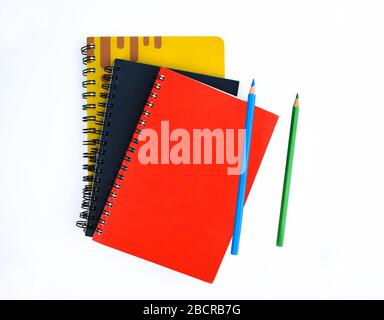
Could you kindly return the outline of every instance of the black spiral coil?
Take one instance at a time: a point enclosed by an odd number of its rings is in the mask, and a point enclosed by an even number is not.
[[[83,169],[87,171],[87,175],[83,176],[83,181],[87,183],[83,189],[83,200],[81,206],[83,210],[80,214],[81,220],[76,222],[76,225],[86,231],[87,225],[93,221],[94,217],[93,212],[95,208],[92,202],[96,200],[94,193],[98,188],[93,186],[93,183],[99,179],[95,175],[98,171],[97,167],[102,161],[97,159],[98,147],[103,144],[103,140],[95,138],[93,139],[87,139],[83,141],[83,145],[92,147],[83,153],[83,158],[87,159],[87,163],[83,165]],[[83,116],[82,120],[87,123],[87,127],[83,129],[83,133],[87,135],[90,134],[101,135],[102,131],[91,124],[102,126],[104,125],[106,115],[104,111],[99,111],[94,115],[87,115]],[[87,66],[82,72],[83,76],[87,77],[87,74],[96,73],[96,68],[92,66],[96,60],[95,55],[89,54],[90,51],[96,48],[95,44],[91,43],[81,47],[81,52],[84,56],[82,60],[83,64]],[[82,98],[86,100],[88,98],[95,98],[97,94],[91,88],[97,86],[97,81],[93,79],[91,80],[84,80],[82,83],[82,87],[88,90],[82,94]],[[87,102],[82,105],[82,109],[86,112],[91,109],[96,110],[96,104]],[[103,76],[103,80],[110,79],[109,75],[112,71],[111,67],[107,67],[106,70],[107,74]],[[109,91],[109,83],[101,83],[101,89]],[[107,105],[107,102],[98,102],[97,106],[105,109]],[[100,99],[105,99],[108,97],[108,93],[100,92]]]
[[[118,197],[118,194],[121,187],[120,181],[124,180],[124,175],[127,170],[129,170],[129,164],[132,160],[132,154],[136,152],[137,146],[139,140],[138,136],[142,133],[142,130],[145,126],[155,105],[154,101],[158,95],[157,91],[161,90],[161,86],[162,84],[158,81],[165,81],[165,75],[158,75],[157,80],[154,85],[140,118],[136,127],[134,133],[120,167],[114,184],[107,200],[105,208],[109,208],[108,210],[104,209],[101,218],[99,219],[96,231],[101,236],[103,232],[103,227],[107,224],[107,220],[111,213],[110,211],[113,207],[115,199]]]

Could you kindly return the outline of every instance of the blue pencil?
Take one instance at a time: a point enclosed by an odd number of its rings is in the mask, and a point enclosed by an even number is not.
[[[241,169],[238,186],[238,192],[236,206],[236,210],[234,226],[232,241],[231,254],[233,255],[237,255],[239,250],[239,246],[241,230],[244,203],[248,168],[249,154],[251,142],[253,121],[254,115],[254,109],[256,100],[255,87],[254,80],[253,80],[248,96],[247,108],[246,113],[245,132],[244,143],[242,152]]]

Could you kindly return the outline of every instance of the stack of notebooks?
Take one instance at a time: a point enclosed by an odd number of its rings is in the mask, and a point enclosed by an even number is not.
[[[241,133],[245,123],[246,103],[236,97],[240,82],[224,78],[224,43],[219,37],[90,37],[82,51],[85,56],[83,61],[87,66],[83,73],[87,78],[82,84],[87,90],[82,96],[87,100],[83,107],[87,114],[82,119],[88,123],[85,129],[87,150],[84,155],[88,162],[83,166],[86,171],[81,218],[76,224],[84,229],[85,234],[97,242],[210,283],[213,282],[231,239],[235,214],[239,168],[242,143]],[[253,183],[277,121],[277,116],[256,106],[255,111],[246,191],[248,195]]]

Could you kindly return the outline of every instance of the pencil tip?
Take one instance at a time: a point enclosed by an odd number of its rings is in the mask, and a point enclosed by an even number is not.
[[[255,94],[255,82],[253,78],[251,86],[249,93],[250,94]]]
[[[299,107],[299,94],[297,93],[294,103],[294,107]]]

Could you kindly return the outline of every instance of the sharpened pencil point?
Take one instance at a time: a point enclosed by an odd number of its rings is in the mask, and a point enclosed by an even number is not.
[[[299,97],[298,93],[297,93],[294,103],[294,105],[293,106],[297,108],[299,107]]]
[[[255,94],[255,83],[254,79],[253,79],[249,93],[250,94]]]

